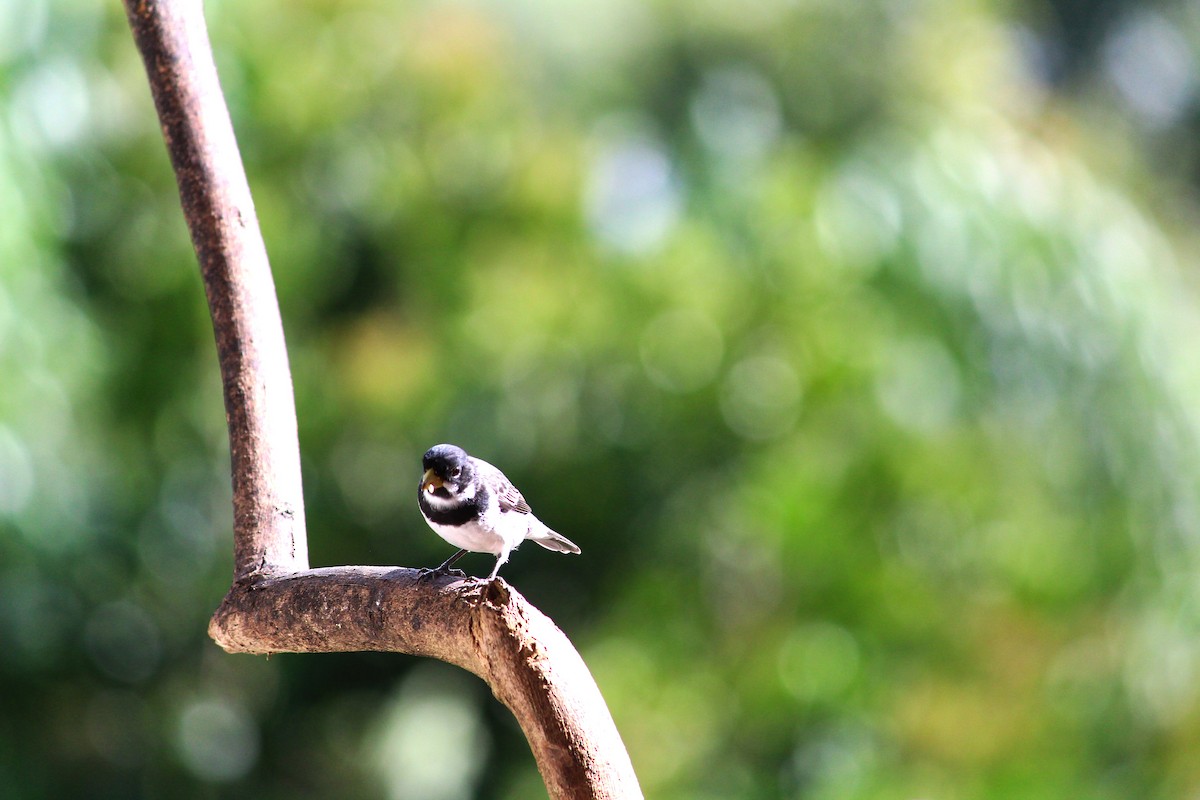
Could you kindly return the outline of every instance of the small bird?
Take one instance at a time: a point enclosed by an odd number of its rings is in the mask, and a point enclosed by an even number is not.
[[[534,515],[522,495],[499,469],[452,444],[439,444],[429,449],[422,458],[424,473],[418,486],[418,503],[426,522],[443,539],[460,549],[432,572],[447,573],[454,562],[468,552],[490,553],[498,556],[488,580],[494,579],[512,551],[527,538],[548,549],[565,553],[580,553],[580,547],[549,528]]]

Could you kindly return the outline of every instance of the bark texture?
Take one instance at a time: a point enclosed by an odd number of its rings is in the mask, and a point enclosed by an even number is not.
[[[486,681],[497,698],[513,712],[527,738],[551,798],[638,798],[642,797],[630,760],[594,679],[568,638],[545,616],[501,579],[490,582],[444,576],[422,578],[417,570],[403,568],[346,566],[311,570],[235,586],[210,622],[210,634],[226,651],[256,653],[291,652],[390,651],[433,657],[462,667]]]
[[[125,0],[127,16],[147,72],[162,131],[178,183],[184,213],[199,263],[215,333],[231,447],[235,541],[235,577],[241,581],[260,573],[277,574],[308,568],[308,561],[294,397],[278,304],[265,248],[230,119],[217,76],[200,0]]]
[[[234,512],[234,582],[208,628],[213,639],[229,652],[262,653],[286,652],[387,651],[439,658],[477,674],[515,715],[528,740],[552,799],[638,798],[642,796],[627,753],[592,676],[569,640],[552,622],[505,583],[422,576],[412,569],[351,566],[309,570],[293,392],[277,300],[262,237],[211,53],[200,0],[124,0],[128,19],[144,62],[199,263],[214,327],[231,445]]]

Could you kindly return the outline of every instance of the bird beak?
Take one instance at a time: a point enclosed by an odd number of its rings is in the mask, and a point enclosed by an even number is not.
[[[435,473],[433,469],[428,469],[424,474],[422,480],[422,490],[428,493],[432,493],[435,489],[444,487],[444,481]]]

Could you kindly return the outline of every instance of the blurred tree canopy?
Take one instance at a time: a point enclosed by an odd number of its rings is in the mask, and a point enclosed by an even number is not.
[[[414,508],[420,452],[452,440],[506,469],[544,519],[584,548],[569,561],[526,547],[505,575],[576,640],[604,691],[648,796],[663,798],[1177,797],[1200,792],[1199,496],[1195,182],[1200,15],[1193,4],[870,2],[358,2],[208,2],[211,34],[275,271],[296,382],[313,563],[435,564],[449,554]],[[446,666],[393,655],[229,657],[208,641],[204,628],[232,573],[228,455],[211,327],[144,77],[118,3],[0,3],[0,767],[4,797],[526,798],[543,789],[515,724],[476,682]]]

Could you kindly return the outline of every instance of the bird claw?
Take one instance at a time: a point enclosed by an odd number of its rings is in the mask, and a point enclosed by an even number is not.
[[[445,567],[438,567],[436,568],[418,568],[418,580],[442,576],[448,576],[466,579],[466,573],[461,569]]]

